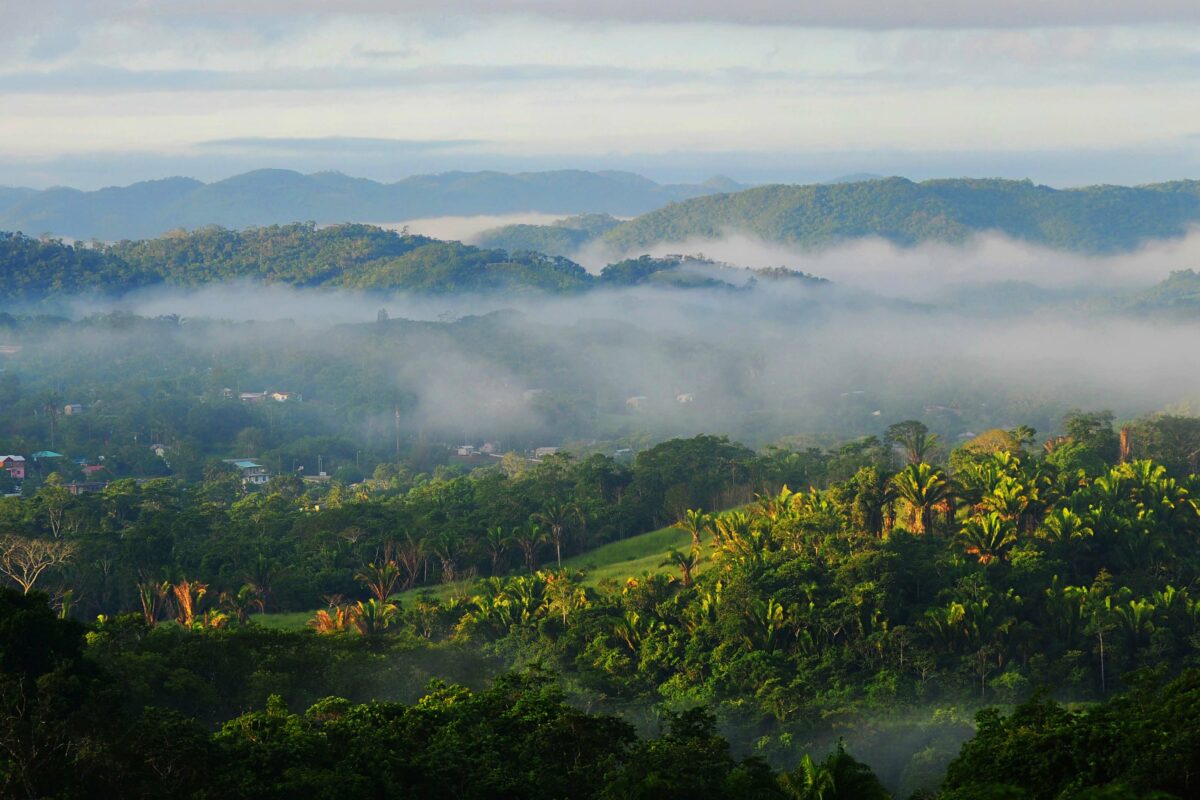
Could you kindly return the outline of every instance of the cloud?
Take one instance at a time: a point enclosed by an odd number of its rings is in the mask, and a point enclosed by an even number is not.
[[[748,25],[776,25],[865,29],[930,28],[1020,28],[1042,26],[1115,25],[1200,22],[1200,6],[1188,0],[1145,0],[1136,3],[1120,0],[998,0],[989,3],[952,0],[844,0],[835,4],[818,0],[743,0],[734,4],[725,0],[609,0],[600,4],[589,0],[406,0],[400,4],[389,0],[343,0],[337,4],[337,14],[424,14],[481,16],[512,15],[539,16],[565,20],[658,23],[720,22]],[[320,0],[223,0],[200,2],[173,3],[172,13],[293,14],[328,14],[329,4]]]
[[[13,71],[3,75],[3,94],[65,93],[74,95],[113,92],[250,92],[300,92],[361,90],[455,86],[485,87],[491,84],[516,84],[554,82],[621,84],[632,86],[649,82],[662,86],[701,79],[704,74],[689,70],[660,69],[650,70],[604,65],[495,64],[491,65],[441,64],[387,69],[338,67],[259,69],[134,69],[93,64],[74,64],[63,68]]]
[[[474,438],[506,437],[516,429],[541,438],[550,429],[526,393],[533,388],[570,400],[585,418],[569,430],[577,439],[646,433],[652,438],[722,431],[755,445],[789,434],[833,432],[834,439],[876,431],[896,419],[920,418],[948,437],[1022,422],[1049,431],[1068,407],[1111,408],[1120,415],[1139,414],[1200,398],[1200,370],[1195,369],[1196,322],[1176,318],[1144,320],[1084,308],[1070,300],[1047,306],[1015,306],[1005,315],[981,315],[973,308],[888,302],[834,286],[816,288],[784,282],[744,292],[642,287],[569,296],[412,296],[228,284],[187,291],[160,287],[111,302],[92,297],[77,303],[76,314],[115,308],[150,316],[177,312],[189,321],[180,330],[187,344],[219,361],[224,350],[242,355],[249,337],[258,353],[284,352],[393,378],[397,390],[416,399],[414,422],[429,431],[466,431]],[[211,330],[199,326],[202,316],[230,320],[294,319],[296,325],[255,325],[251,338],[242,329]],[[908,254],[880,253],[871,270],[900,279],[912,265]],[[649,398],[644,409],[631,413],[624,400],[637,394]],[[382,329],[372,323],[381,305],[394,321]],[[695,402],[681,407],[675,396],[694,392]],[[63,345],[75,353],[80,346],[74,333]],[[358,329],[334,327],[344,323],[371,323]],[[505,309],[515,310],[485,318],[471,317]],[[941,255],[944,264],[955,259],[950,250]]]
[[[1105,256],[1090,256],[1034,245],[995,234],[978,235],[964,245],[933,243],[903,248],[880,239],[862,239],[815,252],[732,232],[718,239],[699,239],[658,244],[648,250],[656,256],[678,253],[703,253],[706,257],[741,266],[757,268],[783,266],[831,279],[839,284],[883,295],[923,301],[944,298],[946,294],[999,283],[1026,283],[1045,289],[1090,294],[1124,290],[1146,286],[1166,278],[1171,272],[1200,264],[1200,230],[1183,238],[1151,241],[1134,252]],[[594,269],[620,257],[638,255],[642,250],[620,254],[595,244],[574,255],[576,259]]]
[[[202,150],[215,150],[248,154],[284,154],[303,156],[330,154],[368,156],[382,156],[403,153],[422,153],[485,145],[486,141],[465,139],[433,140],[377,138],[370,137],[238,137],[199,142],[195,146]]]

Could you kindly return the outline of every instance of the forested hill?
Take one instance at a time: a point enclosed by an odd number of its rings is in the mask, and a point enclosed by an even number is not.
[[[244,280],[300,286],[417,291],[482,291],[523,288],[550,291],[568,291],[589,285],[592,277],[575,262],[534,253],[515,254],[387,231],[373,226],[351,225],[322,228],[300,223],[235,232],[215,227],[153,239],[97,247],[75,246],[52,240],[42,241],[19,235],[0,233],[0,297],[30,299],[96,289],[115,295],[134,289],[162,284],[191,287],[224,280]]]
[[[1025,181],[963,179],[934,180],[916,183],[900,177],[829,185],[773,185],[691,199],[672,204],[596,234],[593,240],[608,244],[616,252],[641,252],[655,244],[714,239],[730,233],[743,233],[776,242],[816,248],[862,237],[880,237],[905,247],[927,241],[961,242],[978,233],[997,232],[1022,241],[1078,252],[1103,253],[1131,250],[1146,240],[1183,236],[1192,225],[1200,224],[1200,181],[1181,181],[1137,187],[1104,186],[1059,190]],[[549,239],[541,230],[509,229],[486,234],[483,240],[520,249],[524,242]]]
[[[482,172],[414,176],[389,185],[336,173],[303,174],[278,169],[254,171],[209,184],[178,177],[86,192],[62,187],[38,192],[0,187],[0,230],[110,241],[158,236],[178,227],[195,228],[210,225],[239,228],[312,220],[319,223],[364,222],[393,222],[431,216],[454,216],[524,212],[641,214],[670,202],[731,189],[728,181],[715,181],[702,185],[662,185],[632,173],[567,170],[513,174]]]
[[[512,253],[399,233],[367,225],[345,225],[320,228],[309,222],[237,231],[210,227],[191,232],[176,232],[160,238],[91,246],[0,232],[0,300],[32,300],[96,289],[112,296],[154,285],[193,287],[221,281],[240,280],[296,286],[435,293],[507,291],[572,292],[596,287],[613,288],[643,284],[732,289],[752,286],[760,280],[794,280],[812,285],[820,280],[788,269],[745,270],[711,261],[680,256],[655,259],[646,257],[613,265],[597,278],[569,259],[529,251]]]

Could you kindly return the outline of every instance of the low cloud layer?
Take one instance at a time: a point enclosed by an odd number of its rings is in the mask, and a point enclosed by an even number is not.
[[[1150,284],[1167,272],[1194,264],[1200,240],[1194,237],[1115,259],[1081,259],[987,238],[967,248],[934,247],[900,250],[874,241],[808,257],[731,239],[704,252],[758,266],[785,264],[837,278],[841,283],[816,287],[792,281],[760,283],[752,290],[634,288],[563,297],[418,296],[230,285],[185,292],[159,289],[137,293],[115,303],[77,302],[75,315],[116,308],[147,316],[175,313],[189,319],[292,320],[296,323],[183,336],[207,359],[239,358],[249,340],[261,354],[278,351],[376,376],[382,391],[411,399],[405,425],[428,436],[476,441],[498,438],[541,444],[635,436],[654,438],[718,431],[757,445],[791,435],[825,442],[881,430],[896,419],[919,418],[951,440],[991,427],[1026,423],[1049,432],[1071,406],[1111,409],[1125,417],[1166,409],[1200,412],[1200,359],[1194,346],[1200,327],[1193,322],[1118,315],[1085,290]],[[1000,304],[995,282],[1031,279],[1062,290],[1008,302],[1001,314],[979,313]],[[938,300],[961,281],[985,282],[974,305]],[[302,386],[314,400],[337,393],[337,386]],[[382,327],[374,322],[381,307],[393,320]]]
[[[476,15],[540,15],[554,18],[597,21],[670,22],[720,21],[739,24],[863,28],[957,28],[1024,27],[1043,25],[1125,24],[1200,21],[1200,8],[1184,0],[1146,0],[1137,4],[1121,0],[1007,0],[1001,3],[963,3],[952,0],[883,2],[879,0],[848,0],[837,4],[805,0],[750,0],[733,4],[719,0],[660,0],[654,3],[624,0],[597,3],[580,0],[414,0],[400,4],[380,0],[347,0],[338,4],[338,13],[397,14],[430,13]],[[226,1],[193,3],[176,3],[175,13],[212,13],[217,10],[243,14],[326,13],[330,6],[318,0],[260,0],[251,3]]]
[[[1004,282],[1027,282],[1042,288],[1090,293],[1146,287],[1168,277],[1172,271],[1200,267],[1200,231],[1179,240],[1154,240],[1135,252],[1102,257],[1089,256],[1024,243],[999,235],[981,235],[964,245],[935,243],[903,248],[879,239],[860,240],[816,252],[769,242],[742,234],[731,234],[718,240],[700,239],[661,244],[650,248],[651,255],[701,254],[719,261],[754,268],[784,266],[824,277],[844,285],[891,296],[923,300],[935,299],[948,289]],[[576,258],[595,270],[621,255],[597,244],[576,254]]]

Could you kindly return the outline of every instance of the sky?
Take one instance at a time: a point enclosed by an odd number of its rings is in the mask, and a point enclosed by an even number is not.
[[[210,181],[262,166],[335,171],[381,180],[448,170],[628,169],[665,182],[699,181],[719,173],[747,183],[820,181],[854,173],[899,174],[914,178],[961,176],[1027,177],[1049,185],[1128,184],[1200,176],[1200,4],[1192,0],[993,0],[987,4],[947,0],[738,0],[606,0],[392,0],[0,0],[0,185],[99,187],[179,174]]]

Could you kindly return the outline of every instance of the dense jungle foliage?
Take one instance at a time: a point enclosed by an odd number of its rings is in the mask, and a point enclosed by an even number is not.
[[[806,753],[835,752],[842,737],[894,793],[935,791],[946,767],[946,797],[1039,796],[1088,796],[1089,787],[1117,785],[1190,796],[1194,743],[1187,737],[1128,761],[1088,762],[1087,744],[1115,729],[1169,731],[1183,717],[1120,710],[1194,695],[1194,677],[1161,690],[1153,682],[1197,665],[1200,600],[1192,595],[1200,573],[1195,544],[1200,528],[1194,458],[1170,431],[1188,429],[1182,420],[1151,419],[1117,437],[1109,415],[1079,412],[1035,452],[1032,430],[992,431],[947,454],[921,422],[897,423],[883,440],[863,440],[829,452],[757,454],[715,437],[671,442],[641,453],[629,469],[598,455],[578,462],[562,456],[511,474],[499,468],[405,484],[399,477],[312,497],[287,478],[247,495],[236,476],[215,474],[199,485],[117,482],[99,495],[65,497],[52,480],[30,500],[4,500],[4,573],[22,590],[50,589],[61,616],[106,614],[89,637],[85,664],[122,677],[127,704],[164,707],[192,719],[189,748],[240,746],[258,774],[279,775],[278,793],[320,784],[344,759],[295,771],[328,741],[326,711],[409,730],[414,723],[403,708],[355,710],[384,696],[425,708],[415,689],[433,675],[477,685],[483,707],[505,695],[508,678],[486,690],[487,678],[526,664],[553,671],[571,700],[653,730],[698,707],[732,740],[735,752],[793,771]],[[693,544],[665,554],[660,569],[597,583],[558,562],[566,555],[664,522],[687,533]],[[782,784],[761,763],[726,760],[718,782],[748,780],[768,797]],[[254,613],[317,606],[305,633],[262,630]],[[980,716],[979,741],[952,761],[970,731],[971,708],[1029,700],[1012,717]],[[1096,702],[1130,689],[1109,711],[1061,711],[1036,693],[1041,686],[1072,702]],[[427,781],[411,764],[387,761],[370,767],[371,781]],[[1048,751],[1034,736],[1069,742],[1067,754],[1010,771],[1025,749]],[[609,761],[615,771],[643,745],[615,722],[622,755]],[[199,729],[263,706],[208,737]],[[252,731],[280,730],[280,744],[268,746]],[[404,589],[443,583],[450,590],[422,594]],[[321,704],[327,693],[347,696],[342,704]],[[562,698],[524,687],[554,706]],[[604,786],[632,786],[613,772]],[[543,796],[518,787],[511,796]]]

